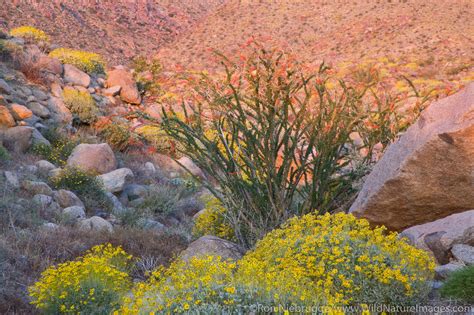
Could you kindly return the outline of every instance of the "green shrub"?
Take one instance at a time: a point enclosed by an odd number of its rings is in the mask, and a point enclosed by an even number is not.
[[[324,64],[317,73],[306,74],[298,64],[288,55],[278,51],[266,51],[262,49],[251,55],[243,65],[234,65],[224,59],[226,77],[222,80],[213,80],[204,74],[197,80],[189,81],[194,93],[191,107],[182,106],[183,119],[172,109],[164,110],[162,128],[181,145],[177,149],[191,157],[200,168],[210,175],[210,181],[204,183],[223,203],[228,210],[228,223],[232,225],[239,243],[249,249],[257,240],[292,216],[306,213],[319,208],[321,212],[332,211],[345,206],[355,193],[352,183],[365,174],[359,171],[370,161],[362,158],[358,165],[346,147],[351,141],[348,135],[355,131],[363,132],[362,127],[366,114],[363,110],[363,96],[366,90],[349,87],[341,80],[336,87],[330,87]],[[211,181],[217,181],[219,189],[214,188]]]
[[[97,106],[94,99],[89,93],[84,91],[80,91],[70,88],[63,90],[63,96],[64,102],[66,106],[74,115],[78,117],[80,121],[87,124],[91,124],[97,121],[100,111]]]
[[[110,210],[112,206],[111,202],[107,196],[102,183],[94,174],[75,168],[66,168],[61,171],[61,173],[51,178],[50,179],[51,185],[56,189],[64,189],[72,191],[78,195],[84,203],[87,208],[92,209],[98,208],[105,210]]]
[[[59,59],[62,63],[66,64],[70,64],[75,66],[79,69],[87,73],[91,74],[96,73],[100,74],[105,73],[105,63],[102,57],[98,54],[90,52],[77,50],[66,48],[57,48],[50,52],[48,56]]]
[[[24,38],[25,40],[37,43],[40,42],[48,42],[49,38],[45,32],[34,27],[30,26],[21,26],[10,30],[10,35],[16,37]]]
[[[48,130],[44,135],[51,145],[41,144],[34,145],[32,148],[32,152],[38,155],[59,167],[65,166],[69,157],[73,150],[80,142],[72,139],[62,135],[59,131],[55,130]]]
[[[446,282],[441,288],[440,292],[443,297],[458,299],[468,303],[474,303],[474,265],[470,265],[472,266],[465,267],[453,273]]]
[[[143,203],[140,204],[139,208],[144,211],[153,215],[167,215],[178,212],[185,206],[191,196],[195,191],[183,185],[161,184],[159,185],[152,185],[146,194]]]
[[[46,314],[66,314],[70,313],[83,314],[109,314],[118,306],[122,297],[131,288],[132,282],[128,274],[131,258],[120,247],[115,248],[109,244],[96,246],[89,251],[85,256],[78,259],[51,267],[42,273],[41,279],[28,289],[34,305]]]

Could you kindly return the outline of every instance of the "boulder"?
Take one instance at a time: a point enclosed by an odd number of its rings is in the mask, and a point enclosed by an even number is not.
[[[36,100],[42,101],[46,101],[49,97],[47,93],[46,93],[41,90],[38,89],[34,89],[33,88],[32,93]]]
[[[180,255],[181,259],[188,262],[190,258],[194,257],[211,255],[212,256],[220,256],[224,260],[230,259],[234,260],[238,260],[243,256],[243,251],[238,245],[234,243],[220,238],[215,236],[207,235],[201,237],[195,241],[190,244]]]
[[[190,158],[185,156],[176,161],[187,171],[191,173],[193,175],[198,177],[205,178],[205,176],[203,172]]]
[[[64,220],[69,223],[73,223],[79,219],[82,219],[86,217],[85,210],[83,207],[75,206],[71,206],[71,207],[64,208],[62,212],[63,218]]]
[[[38,194],[44,195],[51,196],[53,195],[53,191],[46,183],[42,182],[38,182],[26,180],[22,182],[22,185],[23,189],[30,193],[35,195]]]
[[[38,170],[42,175],[47,176],[51,170],[55,169],[56,167],[55,165],[48,161],[44,160],[41,160],[35,163],[35,164],[38,168]]]
[[[26,126],[15,126],[17,127],[10,128],[3,133],[3,144],[8,150],[16,152],[25,153],[31,146],[35,144],[39,144],[50,145],[49,141],[44,138],[38,130],[32,127]]]
[[[459,261],[460,261],[467,265],[474,265],[474,247],[469,245],[463,244],[456,244],[452,247],[451,252],[455,258]]]
[[[119,200],[114,194],[110,192],[106,192],[106,194],[108,198],[112,204],[113,209],[112,210],[112,214],[117,215],[121,215],[127,211],[127,210],[122,204]]]
[[[99,144],[80,144],[74,148],[74,149],[67,161],[67,167],[76,167],[81,169],[85,171],[92,172],[99,174],[104,174],[112,171],[117,168],[117,162],[114,154],[110,146],[106,143]]]
[[[39,103],[35,101],[27,103],[27,106],[32,112],[35,115],[42,118],[49,118],[51,114],[49,110],[46,107]]]
[[[148,191],[148,189],[146,186],[137,184],[130,184],[126,186],[125,187],[120,197],[121,201],[125,203],[145,197]]]
[[[4,174],[6,181],[7,184],[15,189],[20,188],[20,182],[17,174],[10,171],[5,171]]]
[[[159,104],[153,104],[147,107],[146,106],[145,113],[148,115],[152,118],[156,120],[161,121],[161,118],[162,110]]]
[[[103,90],[102,93],[103,95],[108,96],[114,96],[119,95],[120,92],[122,88],[120,87],[122,86],[110,86],[112,87]]]
[[[64,78],[65,82],[80,86],[87,87],[90,85],[91,80],[90,76],[86,73],[80,70],[74,66],[73,65],[65,64],[64,67]]]
[[[121,168],[97,177],[103,182],[105,190],[113,193],[122,191],[124,187],[130,179],[134,177],[133,173],[130,169],[126,168]]]
[[[63,208],[66,208],[76,206],[84,208],[84,205],[82,201],[72,192],[67,190],[61,189],[59,190],[54,192],[53,195],[54,200]]]
[[[474,82],[460,92],[432,104],[407,131],[398,141],[389,146],[385,153],[366,180],[356,200],[350,208],[350,213],[368,219],[373,225],[384,225],[393,230],[402,230],[408,227],[432,221],[474,208]]]
[[[10,111],[15,120],[23,120],[32,117],[33,113],[32,111],[25,106],[18,104],[14,103],[10,105]]]
[[[0,106],[0,128],[8,128],[12,127],[16,125],[15,120],[6,106]]]
[[[444,280],[448,279],[450,275],[454,272],[459,270],[459,269],[463,268],[463,264],[453,263],[448,263],[448,264],[436,266],[435,269],[435,278],[439,280]]]
[[[474,210],[470,210],[462,213],[454,214],[445,218],[412,227],[403,231],[400,235],[409,239],[412,244],[418,247],[431,252],[439,263],[444,264],[448,263],[451,256],[450,251],[454,244],[463,244],[474,245]]]
[[[56,58],[53,58],[45,55],[41,55],[43,56],[40,56],[37,62],[37,66],[47,71],[57,75],[61,75],[63,71],[63,66],[61,62]]]
[[[118,68],[108,72],[107,85],[108,87],[121,86],[120,95],[121,99],[126,102],[132,104],[141,104],[141,97],[136,84],[131,73],[125,69]]]
[[[78,223],[78,226],[80,230],[89,231],[104,231],[113,232],[113,227],[111,223],[104,219],[98,216],[93,216],[93,217],[83,220]]]
[[[5,94],[12,94],[14,91],[6,81],[2,79],[0,79],[0,93]]]
[[[71,123],[73,118],[72,114],[68,108],[66,106],[61,98],[57,97],[50,97],[48,101],[48,108],[51,112],[54,119],[60,123],[69,124]]]

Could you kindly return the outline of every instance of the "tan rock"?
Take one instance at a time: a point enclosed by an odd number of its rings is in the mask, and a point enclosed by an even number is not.
[[[7,107],[3,106],[0,106],[0,128],[9,128],[15,126],[16,124],[14,119]]]
[[[89,75],[72,65],[68,64],[64,65],[64,80],[69,83],[80,86],[87,87],[90,85],[91,80]]]
[[[99,174],[104,174],[112,171],[117,168],[117,162],[114,154],[112,150],[108,144],[103,143],[101,144],[80,144],[77,146],[75,148],[68,159],[67,164],[68,167],[76,167],[81,169],[85,171],[92,172]]]
[[[17,120],[23,120],[32,117],[33,114],[32,111],[25,106],[14,103],[10,106],[10,110],[13,117]]]
[[[474,84],[470,84],[463,91],[432,104],[395,144],[390,145],[365,182],[355,202],[350,208],[350,212],[357,216],[366,218],[375,225],[384,225],[393,230],[402,230],[411,226],[433,221],[447,216],[474,208]]]
[[[128,103],[135,104],[141,104],[141,98],[136,84],[131,73],[125,69],[119,68],[108,72],[107,87],[121,86],[120,96],[122,100]]]
[[[182,252],[180,256],[184,261],[189,261],[189,259],[193,257],[206,256],[219,256],[224,260],[228,259],[237,260],[241,258],[243,252],[241,248],[236,244],[232,242],[225,240],[215,236],[207,235],[198,239],[190,244],[187,249]]]

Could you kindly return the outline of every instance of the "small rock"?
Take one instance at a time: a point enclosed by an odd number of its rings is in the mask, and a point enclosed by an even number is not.
[[[33,113],[35,115],[42,118],[49,118],[51,114],[49,110],[44,106],[37,102],[36,102],[32,101],[34,102],[29,102],[27,106]]]
[[[38,170],[41,174],[46,175],[52,170],[56,168],[56,166],[48,161],[44,160],[41,160],[35,163],[35,164],[38,168]]]
[[[103,183],[106,191],[114,193],[122,191],[124,187],[130,179],[134,177],[133,173],[130,169],[126,168],[121,168],[99,176],[98,177]]]
[[[46,93],[38,89],[33,89],[35,90],[32,90],[33,95],[36,99],[40,101],[44,101],[48,99],[49,97]]]
[[[141,185],[137,184],[131,184],[126,186],[125,187],[121,195],[121,199],[125,199],[127,201],[132,201],[143,197],[147,195],[148,190],[146,186]]]
[[[0,106],[0,128],[8,128],[12,127],[16,125],[15,120],[6,106]]]
[[[42,55],[39,59],[37,63],[38,66],[43,69],[47,71],[57,75],[61,75],[63,71],[63,66],[61,62],[58,59],[49,57],[50,56]]]
[[[63,94],[62,92],[62,88],[60,84],[56,83],[52,83],[50,87],[52,96],[56,97],[57,98],[62,98]]]
[[[37,182],[33,181],[25,180],[22,184],[23,189],[32,194],[39,194],[44,195],[51,196],[53,195],[53,191],[46,183],[42,182]]]
[[[69,124],[71,123],[73,118],[72,114],[68,108],[66,106],[63,101],[60,97],[51,97],[48,101],[48,107],[49,109],[52,113],[53,118],[60,123]]]
[[[10,109],[12,116],[17,120],[22,120],[27,119],[33,116],[33,112],[25,106],[14,103],[12,105],[11,103]]]
[[[108,72],[107,87],[121,86],[120,96],[122,100],[128,103],[133,104],[141,104],[141,97],[136,84],[131,73],[124,69],[117,68],[113,70]]]
[[[64,67],[64,80],[68,83],[85,87],[89,87],[91,80],[89,75],[75,67],[75,66],[67,64],[65,64]]]
[[[155,220],[150,219],[146,218],[143,218],[137,221],[139,222],[137,223],[141,228],[146,230],[163,231],[165,228],[165,226],[161,223]]]
[[[4,173],[6,180],[7,184],[12,187],[18,189],[16,188],[20,188],[20,183],[17,174],[9,171],[5,171]]]
[[[79,207],[84,208],[84,205],[82,201],[72,192],[67,190],[61,189],[59,190],[54,192],[53,196],[55,201],[63,208],[73,207],[75,206]]]
[[[56,224],[51,222],[46,222],[48,223],[44,223],[41,227],[43,230],[52,231],[57,229],[60,227]]]
[[[104,174],[112,171],[117,168],[117,162],[114,154],[110,146],[106,143],[102,143],[100,144],[80,144],[76,146],[67,161],[67,166],[72,167],[77,167],[85,171],[94,172],[100,174]]]
[[[86,231],[104,231],[113,232],[113,227],[111,223],[102,218],[97,216],[96,216],[91,217],[91,218],[83,220],[79,222],[79,229]]]
[[[238,260],[243,256],[243,251],[238,245],[234,243],[220,238],[215,236],[207,235],[201,237],[189,245],[188,248],[183,251],[180,256],[184,261],[189,261],[189,259],[193,257],[204,256],[220,256],[223,260],[230,259],[234,260]]]
[[[32,199],[32,202],[37,205],[43,209],[47,208],[48,206],[52,204],[53,200],[54,199],[50,196],[45,195],[41,194],[36,194],[38,195],[34,195]]]
[[[83,207],[76,206],[72,206],[66,208],[62,210],[63,218],[69,223],[73,223],[79,219],[85,218],[86,217],[85,210]]]
[[[455,258],[467,265],[474,265],[474,247],[469,245],[463,244],[456,244],[452,247],[451,252]]]
[[[106,192],[107,197],[108,197],[112,204],[113,205],[112,214],[116,215],[120,215],[124,213],[127,209],[126,209],[115,195],[110,192]]]
[[[144,170],[145,176],[147,176],[151,177],[155,175],[157,171],[156,168],[153,163],[149,162],[146,162],[144,166]]]
[[[61,174],[62,170],[61,168],[56,168],[54,169],[50,171],[49,170],[48,176],[49,178],[53,178]]]
[[[112,87],[102,90],[102,94],[106,96],[114,96],[119,95],[119,94],[121,90],[121,86],[112,86]]]
[[[13,93],[13,89],[11,88],[7,82],[2,79],[0,79],[0,93],[7,94],[11,94]]]
[[[464,266],[460,264],[450,263],[448,263],[448,264],[436,266],[435,269],[435,278],[439,280],[444,280],[448,278],[450,274],[462,268]]]

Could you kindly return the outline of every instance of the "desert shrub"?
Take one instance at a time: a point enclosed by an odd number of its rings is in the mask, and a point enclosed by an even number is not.
[[[235,240],[235,234],[232,229],[232,226],[226,222],[225,217],[226,210],[221,201],[217,198],[206,195],[201,198],[204,205],[204,209],[202,213],[196,218],[195,223],[193,227],[193,236],[200,237],[204,235],[212,235],[217,236],[221,238],[233,241]]]
[[[102,57],[98,54],[90,52],[65,48],[57,48],[50,52],[49,56],[59,59],[62,63],[66,64],[70,64],[75,66],[79,69],[90,74],[96,73],[100,74],[105,72],[105,62]]]
[[[106,142],[119,151],[123,151],[127,149],[132,141],[136,139],[135,135],[131,132],[129,124],[126,119],[114,118],[116,119],[108,119],[104,122],[100,124],[102,126],[98,126],[100,130],[100,134]]]
[[[217,307],[233,302],[232,295],[235,289],[232,284],[233,273],[236,267],[235,263],[223,261],[218,257],[208,256],[210,257],[192,257],[188,263],[178,259],[168,268],[159,268],[153,272],[148,281],[136,284],[130,297],[125,297],[120,313],[129,314],[149,314],[153,312],[168,314],[194,312],[197,314],[201,313],[206,314],[217,313],[212,307],[214,302]]]
[[[468,303],[474,303],[474,266],[470,265],[472,266],[465,267],[455,272],[450,276],[446,282],[441,288],[440,292],[443,297],[458,299]]]
[[[120,247],[114,248],[111,244],[94,246],[85,256],[76,260],[53,266],[44,271],[39,281],[29,288],[32,303],[43,312],[51,314],[74,313],[97,314],[105,314],[109,313],[118,306],[121,298],[130,288],[132,283],[128,273],[130,266],[131,256],[127,255]]]
[[[64,103],[69,110],[82,122],[87,124],[91,124],[97,121],[100,111],[97,106],[94,99],[89,93],[84,91],[79,91],[71,88],[69,89],[64,89],[63,94]]]
[[[4,146],[0,144],[0,164],[4,163],[9,160],[11,159],[10,155],[8,151]]]
[[[30,26],[21,26],[10,30],[10,35],[15,37],[19,37],[23,38],[28,41],[35,42],[48,42],[49,38],[45,32],[34,27]]]
[[[158,152],[171,155],[175,158],[179,158],[183,156],[182,152],[184,148],[165,132],[158,124],[147,124],[137,127],[134,131],[139,135],[149,144],[155,148]]]
[[[224,59],[226,77],[221,80],[214,80],[204,74],[196,80],[190,79],[193,95],[182,107],[185,118],[180,118],[173,109],[164,110],[162,128],[181,145],[178,149],[190,156],[200,168],[210,175],[210,179],[218,182],[219,190],[210,182],[204,183],[228,209],[227,222],[232,225],[239,243],[248,248],[269,231],[278,226],[291,216],[303,214],[319,208],[321,212],[334,211],[347,205],[355,192],[352,183],[363,175],[363,165],[368,163],[368,159],[353,160],[345,145],[350,142],[349,133],[356,131],[364,121],[363,98],[366,89],[349,87],[341,81],[334,87],[329,86],[325,65],[321,66],[319,72],[307,74],[290,56],[281,52],[261,49],[257,51],[241,65],[235,65]]]
[[[16,44],[6,40],[2,39],[0,39],[0,60],[5,61],[18,61],[19,56],[22,54],[22,47]]]
[[[160,87],[158,83],[158,76],[162,70],[162,66],[160,62],[156,58],[149,60],[143,56],[139,56],[133,59],[134,78],[137,84],[137,86],[141,94],[149,93],[151,95],[157,95],[160,91]]]
[[[429,292],[428,280],[432,278],[434,263],[427,253],[409,245],[404,239],[399,239],[396,233],[387,233],[383,227],[371,228],[366,220],[358,220],[351,215],[339,213],[334,215],[327,214],[320,216],[310,214],[289,220],[282,228],[271,232],[258,242],[255,249],[245,255],[239,265],[237,281],[246,284],[265,300],[273,300],[274,304],[292,305],[335,306],[383,303],[393,305],[409,305],[423,299]]]
[[[62,167],[66,165],[68,157],[69,157],[73,150],[79,143],[79,141],[70,138],[63,135],[57,130],[50,129],[44,133],[45,138],[49,141],[51,145],[41,144],[37,144],[31,147],[32,152],[38,155],[52,163],[57,166]]]
[[[113,206],[104,189],[103,184],[96,176],[95,174],[81,170],[77,168],[65,168],[57,175],[50,178],[51,185],[56,189],[64,189],[72,191],[78,195],[84,203],[87,208],[94,209],[110,210]]]

